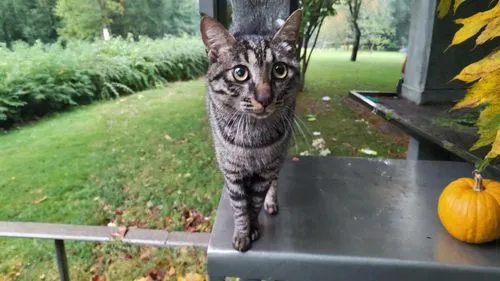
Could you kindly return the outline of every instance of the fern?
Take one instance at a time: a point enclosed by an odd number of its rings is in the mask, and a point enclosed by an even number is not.
[[[163,85],[168,82],[184,79],[195,79],[205,72],[208,65],[201,41],[197,38],[184,37],[180,38],[167,37],[156,40],[141,37],[139,42],[115,38],[109,41],[86,42],[80,41],[70,41],[63,49],[60,44],[44,45],[40,43],[30,46],[22,42],[13,43],[13,51],[0,47],[0,119],[0,128],[5,128],[18,123],[36,119],[46,114],[93,102],[97,100],[110,99]]]

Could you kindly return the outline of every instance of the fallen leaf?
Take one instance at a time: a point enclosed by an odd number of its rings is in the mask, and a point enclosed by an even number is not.
[[[111,236],[115,239],[122,239],[124,238],[126,233],[128,230],[126,226],[119,226],[116,232],[111,233]]]
[[[170,141],[171,139],[172,141],[172,136],[171,138],[168,134],[165,134],[164,137],[165,139]]]
[[[174,267],[170,267],[169,272],[168,270],[168,275],[171,276],[175,275],[176,273],[176,269]]]
[[[106,277],[101,275],[93,275],[91,279],[91,281],[106,281]]]
[[[138,279],[134,280],[137,281],[154,281],[154,279],[153,279],[149,276],[145,276],[147,277],[142,277]]]
[[[149,248],[145,248],[142,252],[139,258],[141,259],[139,260],[148,260],[150,258],[151,254],[151,249]]]
[[[322,156],[326,156],[332,153],[331,152],[328,148],[324,148],[326,149],[322,149],[319,151],[319,155]]]
[[[39,276],[40,281],[41,280],[45,280],[46,276],[47,275],[43,274]]]
[[[205,279],[203,275],[196,273],[188,273],[183,277],[179,276],[178,278],[177,276],[177,281],[205,281]]]
[[[148,273],[148,277],[152,279],[150,280],[155,280],[159,279],[158,276],[159,278],[159,274],[157,269],[151,269]]]
[[[375,151],[368,148],[365,148],[358,150],[362,153],[369,155],[377,155],[379,154]]]
[[[41,198],[32,202],[32,203],[36,205],[41,203],[47,200],[47,196],[45,196]]]
[[[201,214],[198,210],[197,210],[193,208],[184,211],[184,229],[189,232],[209,232],[211,231],[211,227],[209,219]]]

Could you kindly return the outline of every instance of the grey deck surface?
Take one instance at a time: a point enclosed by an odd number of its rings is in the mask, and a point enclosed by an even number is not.
[[[220,276],[235,276],[279,280],[347,280],[351,281],[376,280],[455,280],[500,280],[500,249],[496,243],[485,245],[469,245],[453,239],[442,227],[436,212],[438,197],[444,186],[457,177],[470,177],[473,166],[465,162],[412,161],[325,157],[301,157],[298,162],[287,161],[280,177],[279,186],[280,213],[272,218],[261,212],[262,236],[247,253],[240,253],[232,249],[231,240],[233,225],[231,212],[225,192],[221,200],[208,249],[208,264],[209,274]]]
[[[390,122],[399,126],[411,135],[420,137],[438,145],[465,160],[474,163],[485,156],[491,148],[487,146],[476,150],[469,150],[478,138],[478,133],[476,127],[453,127],[440,125],[435,123],[434,119],[445,116],[451,116],[449,112],[453,105],[418,105],[407,100],[391,94],[385,93],[365,91],[351,91],[350,96],[362,104],[371,108],[375,108],[380,115],[385,116],[390,112]],[[498,175],[500,175],[500,161],[492,164],[488,169]],[[380,102],[376,103],[366,98],[368,96],[379,98]]]

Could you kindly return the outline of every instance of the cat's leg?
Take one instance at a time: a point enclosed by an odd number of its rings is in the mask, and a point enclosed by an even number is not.
[[[230,179],[226,178],[225,183],[225,187],[228,193],[230,204],[232,208],[233,213],[234,225],[233,238],[232,243],[234,248],[239,251],[245,251],[249,249],[251,245],[250,233],[251,229],[250,220],[248,198],[247,194],[244,187],[243,180],[239,179]]]
[[[271,183],[270,187],[266,195],[264,202],[264,208],[266,212],[270,215],[274,215],[278,213],[278,209],[277,192],[277,179],[276,179],[271,182]]]
[[[251,230],[250,237],[252,241],[254,241],[260,238],[259,226],[258,217],[263,205],[264,199],[265,197],[262,195],[258,195],[256,194],[251,196],[250,217]]]
[[[251,187],[250,202],[250,213],[251,232],[250,234],[252,242],[256,240],[260,237],[258,217],[263,206],[265,201],[266,195],[269,191],[272,184],[273,180],[263,180],[256,182],[252,183]]]

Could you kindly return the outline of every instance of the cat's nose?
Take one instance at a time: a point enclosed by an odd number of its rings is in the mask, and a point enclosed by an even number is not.
[[[256,101],[260,103],[264,107],[270,104],[272,99],[272,95],[271,88],[269,84],[270,83],[261,83],[257,85],[255,97]]]

